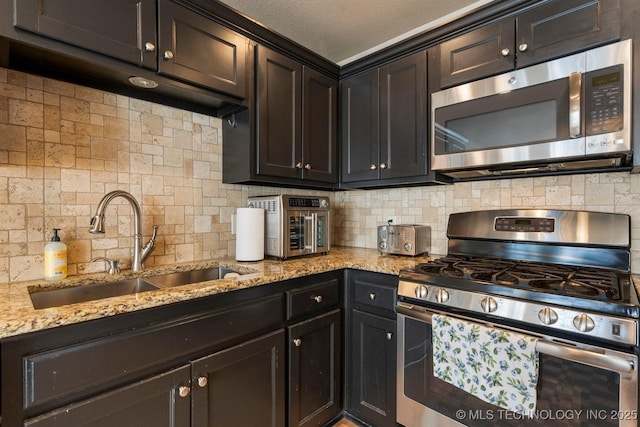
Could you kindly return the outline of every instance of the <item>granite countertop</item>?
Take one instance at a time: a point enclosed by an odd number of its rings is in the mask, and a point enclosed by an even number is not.
[[[267,259],[259,262],[237,262],[234,258],[163,266],[138,273],[127,270],[118,275],[94,274],[69,277],[60,281],[50,282],[42,280],[35,281],[0,284],[0,339],[59,326],[77,323],[221,293],[257,286],[308,275],[346,268],[350,268],[397,275],[402,268],[412,268],[416,264],[429,260],[429,256],[409,257],[389,255],[381,255],[373,249],[333,247],[329,254],[304,257],[281,261]],[[45,309],[34,310],[29,294],[30,290],[47,289],[74,286],[175,272],[214,267],[220,265],[230,267],[248,273],[237,277],[161,289],[137,294],[121,296]]]

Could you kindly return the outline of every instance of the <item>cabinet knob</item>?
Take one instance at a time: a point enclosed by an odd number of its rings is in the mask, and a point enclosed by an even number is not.
[[[190,387],[186,386],[180,386],[178,390],[180,398],[181,397],[187,397],[190,393]]]
[[[321,303],[323,301],[323,297],[320,295],[316,295],[318,296],[314,296],[313,298],[317,303]]]
[[[156,51],[155,50],[156,48],[154,44],[150,42],[146,42],[145,45],[145,51],[150,52]]]
[[[302,166],[302,162],[297,162],[295,166],[296,168],[301,169],[302,169],[303,165]]]
[[[501,50],[501,54],[504,58],[505,57],[509,56],[510,52],[510,49],[506,48],[505,48]]]
[[[202,388],[206,387],[208,380],[206,376],[199,376],[197,382],[198,382],[198,386]]]
[[[375,293],[369,293],[369,299],[373,301],[374,299],[375,301],[376,295]]]
[[[370,167],[371,170],[376,170],[377,168],[378,167],[374,164],[373,163]]]
[[[391,332],[387,332],[386,336],[387,340],[392,340],[393,338],[393,333]]]
[[[383,163],[380,164],[380,168],[383,169],[387,169],[387,164],[383,162]]]
[[[165,60],[169,60],[173,59],[174,55],[173,52],[169,51],[165,51],[163,56]]]
[[[521,52],[523,52],[527,51],[528,47],[528,44],[526,43],[522,43],[518,46],[518,50]]]
[[[300,347],[302,342],[301,339],[297,338],[293,340],[293,343],[296,347]]]
[[[310,163],[306,163],[304,166],[305,169],[307,170],[311,170],[312,167]]]

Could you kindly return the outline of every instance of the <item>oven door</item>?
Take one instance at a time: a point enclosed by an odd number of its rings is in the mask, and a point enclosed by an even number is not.
[[[487,403],[438,378],[433,376],[431,312],[422,308],[399,303],[397,309],[398,313],[397,384],[397,422],[406,427],[436,426],[441,427],[466,425],[475,426],[637,426],[638,408],[637,366],[638,356],[607,349],[567,342],[560,344],[538,336],[539,371],[535,417],[528,418]],[[505,329],[513,329],[493,324],[490,326]],[[532,334],[518,330],[519,333]]]

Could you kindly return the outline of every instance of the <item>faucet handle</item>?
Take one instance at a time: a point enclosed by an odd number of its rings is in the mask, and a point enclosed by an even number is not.
[[[101,260],[102,260],[108,263],[109,266],[107,271],[109,275],[113,275],[121,273],[120,272],[119,261],[114,259],[113,260],[105,257],[97,257],[90,260],[90,262],[93,262]]]

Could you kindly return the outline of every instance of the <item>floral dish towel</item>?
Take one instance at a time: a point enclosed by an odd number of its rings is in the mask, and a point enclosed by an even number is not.
[[[536,407],[536,387],[538,380],[538,354],[535,349],[537,339],[520,334],[492,328],[446,316],[434,314],[432,317],[433,365],[434,376],[443,380],[487,402],[524,415],[534,412]]]

